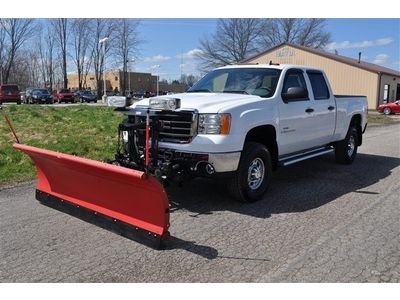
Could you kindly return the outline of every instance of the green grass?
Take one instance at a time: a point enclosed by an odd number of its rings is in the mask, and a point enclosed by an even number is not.
[[[389,116],[381,114],[373,114],[369,113],[368,116],[368,124],[389,124],[394,122],[395,120]]]
[[[125,117],[120,113],[118,113],[107,107],[89,106],[84,105],[65,107],[53,107],[18,105],[13,105],[4,107],[14,125],[21,143],[80,156],[97,160],[103,160],[112,158],[116,148],[117,138],[117,129],[119,122]],[[4,116],[0,115],[0,186],[28,180],[35,178],[35,167],[29,157],[22,152],[12,148],[14,140],[4,120]]]

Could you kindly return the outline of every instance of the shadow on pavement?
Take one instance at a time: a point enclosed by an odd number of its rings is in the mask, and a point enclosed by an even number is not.
[[[195,218],[200,215],[213,213],[227,210],[260,218],[266,218],[274,214],[284,213],[301,212],[316,208],[326,204],[343,195],[353,192],[367,194],[378,195],[379,193],[370,189],[370,186],[387,177],[391,174],[391,170],[400,165],[400,158],[363,154],[359,153],[353,165],[340,165],[335,163],[333,155],[327,155],[280,169],[274,173],[269,190],[263,199],[255,203],[239,203],[230,198],[221,182],[203,179],[194,180],[181,188],[172,187],[167,190],[170,199],[172,216],[174,211],[184,209],[191,212],[190,216]]]

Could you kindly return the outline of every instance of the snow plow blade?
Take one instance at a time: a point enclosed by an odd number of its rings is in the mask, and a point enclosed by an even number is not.
[[[21,144],[14,144],[13,147],[28,154],[35,163],[37,171],[37,184],[36,197],[41,203],[112,231],[156,249],[160,247],[162,241],[169,236],[169,204],[167,196],[160,182],[153,176],[148,176],[143,172],[92,160]]]

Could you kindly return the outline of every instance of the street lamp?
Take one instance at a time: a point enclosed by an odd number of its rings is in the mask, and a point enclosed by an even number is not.
[[[130,58],[132,59],[127,59],[126,62],[128,65],[128,78],[129,84],[128,82],[129,89],[129,93],[131,93],[131,82],[130,73],[129,62],[134,62],[135,60],[135,58]]]
[[[158,97],[159,93],[159,71],[160,65],[156,65],[155,64],[154,69],[157,69],[157,73],[156,74],[157,78],[156,87],[156,94]]]
[[[108,37],[102,38],[104,39],[99,40],[99,44],[102,44],[103,46],[103,75],[104,85],[103,100],[104,104],[106,101],[106,84],[105,67],[106,49],[106,42],[107,42],[109,38]]]

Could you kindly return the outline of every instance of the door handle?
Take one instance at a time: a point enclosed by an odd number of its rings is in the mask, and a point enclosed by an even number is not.
[[[334,110],[336,108],[333,106],[329,106],[328,109],[330,111]]]
[[[307,108],[305,111],[305,112],[310,113],[314,112],[314,109],[312,108]]]

